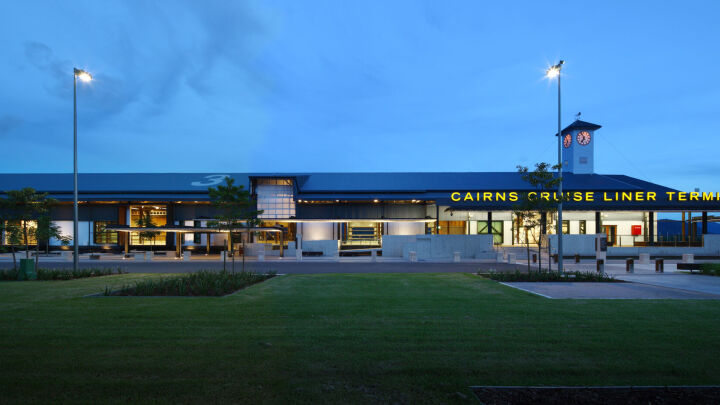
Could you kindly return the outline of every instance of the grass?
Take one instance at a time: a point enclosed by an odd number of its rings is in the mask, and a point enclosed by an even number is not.
[[[231,273],[226,271],[207,271],[201,270],[194,273],[156,279],[148,279],[137,281],[132,285],[124,286],[116,290],[107,287],[102,294],[108,296],[220,296],[228,294],[249,286],[266,280],[275,276],[275,273],[261,274],[246,272]]]
[[[524,272],[517,271],[513,272],[492,272],[486,273],[478,271],[478,275],[497,281],[506,282],[621,282],[612,276],[602,273],[573,271],[560,273],[556,271],[536,271]]]
[[[122,274],[122,270],[119,268],[115,269],[111,268],[89,268],[73,270],[71,269],[53,269],[39,268],[36,270],[37,274],[37,280],[68,280],[82,278],[105,276],[116,274]],[[6,269],[4,270],[0,270],[0,281],[18,281],[18,276],[19,270],[11,269]]]
[[[61,283],[43,282],[0,283],[0,390],[4,403],[84,402],[89,403],[165,402],[182,403],[214,402],[277,403],[474,403],[468,385],[671,385],[720,383],[720,322],[720,301],[704,300],[547,300],[471,274],[398,274],[290,275],[271,279],[225,297],[166,298],[162,297],[80,298],[109,286],[113,288],[162,275],[125,274],[99,278],[79,279]]]

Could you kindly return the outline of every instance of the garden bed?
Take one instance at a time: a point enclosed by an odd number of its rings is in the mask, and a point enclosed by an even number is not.
[[[70,269],[50,269],[38,268],[36,271],[38,281],[59,280],[67,280],[94,277],[105,276],[125,273],[119,268],[90,268],[74,270]],[[0,270],[0,281],[18,281],[19,270],[11,269],[4,270]]]
[[[623,282],[606,274],[591,272],[581,272],[577,271],[571,272],[564,272],[560,273],[556,271],[536,271],[524,272],[517,271],[513,272],[494,272],[484,273],[478,272],[478,275],[497,281],[504,282]]]
[[[225,271],[218,272],[202,270],[197,272],[183,275],[142,280],[115,290],[107,287],[101,295],[108,296],[221,296],[233,293],[248,286],[264,281],[275,276],[275,273],[260,274],[249,272],[238,272],[234,273]]]
[[[700,266],[700,270],[701,274],[715,276],[720,276],[720,263],[701,263]]]

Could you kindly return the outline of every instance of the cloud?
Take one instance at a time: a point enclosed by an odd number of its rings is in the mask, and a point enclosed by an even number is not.
[[[11,115],[6,114],[0,118],[0,137],[1,137],[9,133],[13,129],[23,123],[23,121],[21,118]]]

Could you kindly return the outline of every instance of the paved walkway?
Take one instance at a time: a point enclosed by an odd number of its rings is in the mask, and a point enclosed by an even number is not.
[[[720,294],[714,294],[636,283],[613,283],[565,282],[513,282],[502,284],[548,298],[559,299],[720,299]]]

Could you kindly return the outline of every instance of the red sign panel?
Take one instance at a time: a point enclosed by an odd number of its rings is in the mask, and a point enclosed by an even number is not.
[[[634,236],[642,235],[642,226],[640,225],[632,225],[631,228],[631,235]]]

